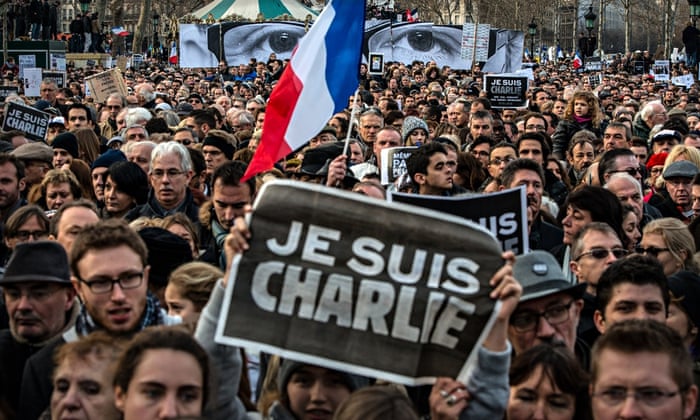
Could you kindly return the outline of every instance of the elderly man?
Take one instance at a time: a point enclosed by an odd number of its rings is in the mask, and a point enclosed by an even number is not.
[[[57,96],[58,89],[56,83],[53,79],[46,78],[41,81],[40,88],[40,95],[42,100],[49,102],[50,106],[59,109],[63,115],[66,109],[66,107],[58,103]]]
[[[6,268],[4,276],[0,281],[10,321],[10,329],[0,331],[0,400],[15,412],[19,403],[19,393],[24,366],[29,358],[47,345],[58,339],[61,334],[72,327],[79,312],[79,304],[70,280],[70,273],[67,254],[60,245],[51,241],[39,241],[18,244]]]
[[[637,217],[640,228],[641,229],[651,220],[662,217],[659,211],[654,207],[649,204],[644,202],[642,189],[640,183],[632,176],[624,172],[612,174],[608,179],[604,187],[614,193],[623,205],[626,204],[631,206],[634,210]]]
[[[237,132],[246,130],[253,131],[255,127],[255,118],[253,114],[247,111],[243,110],[233,109],[228,111],[226,119],[228,124],[233,132]]]
[[[156,147],[156,143],[149,141],[143,141],[141,142],[131,142],[126,144],[123,149],[128,161],[136,163],[144,172],[148,174],[150,170],[151,152]]]
[[[125,217],[129,222],[141,216],[152,217],[164,217],[177,213],[183,213],[195,224],[199,223],[198,209],[189,190],[188,185],[193,175],[192,163],[189,152],[186,147],[176,142],[171,141],[159,144],[152,150],[149,174],[150,182],[152,188],[147,202],[132,209]]]
[[[647,141],[649,140],[650,132],[653,127],[658,124],[662,124],[668,120],[668,116],[665,108],[659,100],[649,102],[643,107],[633,122],[633,135],[639,137]]]
[[[692,200],[691,196],[693,179],[698,172],[698,168],[690,161],[676,161],[667,167],[663,173],[667,195],[660,192],[656,193],[650,198],[649,203],[657,208],[664,217],[674,217],[688,224],[691,220],[694,213],[692,206]]]

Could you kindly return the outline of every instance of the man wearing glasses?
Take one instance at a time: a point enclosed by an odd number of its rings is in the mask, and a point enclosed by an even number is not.
[[[582,298],[586,285],[582,283],[573,285],[567,280],[559,264],[550,253],[536,251],[517,258],[514,268],[514,276],[523,287],[523,294],[509,321],[508,337],[517,355],[537,345],[547,343],[552,344],[559,343],[565,345],[570,351],[574,352],[584,368],[588,365],[589,350],[585,344],[577,339],[577,329],[583,304]]]
[[[590,345],[595,341],[599,334],[594,323],[594,316],[596,308],[596,287],[603,271],[617,260],[626,256],[628,252],[623,246],[615,231],[606,223],[594,222],[587,225],[577,233],[572,242],[571,257],[569,264],[571,271],[576,277],[578,283],[586,284],[586,289],[583,297],[584,305],[582,309],[580,321],[577,330],[580,337]]]
[[[679,335],[664,324],[650,320],[628,320],[616,324],[603,336],[599,339],[592,353],[591,385],[590,389],[593,417],[597,420],[628,419],[636,418],[678,420],[690,418],[696,406],[698,397],[698,388],[693,382],[693,362]]]
[[[127,221],[132,221],[141,216],[162,218],[175,213],[184,213],[194,224],[199,225],[198,209],[189,190],[188,185],[193,175],[192,163],[189,152],[185,146],[173,141],[158,144],[152,151],[149,174],[151,189],[147,202],[132,209],[125,217]]]
[[[698,172],[698,168],[690,161],[676,161],[667,167],[663,174],[668,195],[665,196],[660,193],[655,194],[650,198],[649,203],[657,208],[664,217],[674,217],[688,224],[694,215],[692,196],[692,187],[693,179]]]
[[[75,298],[76,294],[70,282],[70,274],[67,255],[59,243],[51,241],[37,241],[17,245],[13,256],[8,263],[4,277],[0,282],[11,327],[0,332],[0,369],[3,373],[0,377],[0,400],[9,406],[13,412],[18,408],[20,387],[23,369],[30,356],[36,353],[62,333],[72,327],[79,310],[79,303]]]
[[[126,98],[122,95],[118,93],[113,93],[108,96],[104,108],[108,110],[109,115],[106,121],[100,124],[101,134],[106,138],[110,139],[118,134],[117,117],[120,111],[126,107]]]
[[[615,148],[605,152],[598,163],[598,175],[601,185],[605,185],[609,181],[611,176],[616,173],[626,173],[635,178],[641,184],[642,179],[639,162],[634,154],[631,150],[624,148]]]
[[[202,110],[204,107],[204,100],[201,95],[200,95],[196,93],[193,93],[188,96],[187,101],[192,106],[194,110]]]
[[[148,290],[150,268],[147,264],[147,248],[141,237],[121,219],[111,219],[84,227],[75,240],[71,254],[71,282],[84,306],[77,316],[75,325],[54,342],[30,358],[24,371],[21,388],[19,418],[37,418],[48,404],[52,390],[50,378],[53,367],[52,355],[57,347],[66,342],[73,341],[94,331],[101,330],[116,336],[130,336],[147,327],[159,325],[173,325],[180,322],[180,317],[169,317],[156,298]]]

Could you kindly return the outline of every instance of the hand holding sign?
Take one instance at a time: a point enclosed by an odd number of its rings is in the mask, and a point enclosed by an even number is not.
[[[467,406],[471,397],[464,384],[450,378],[441,377],[437,379],[432,388],[429,398],[430,412],[430,420],[458,420],[460,414]]]

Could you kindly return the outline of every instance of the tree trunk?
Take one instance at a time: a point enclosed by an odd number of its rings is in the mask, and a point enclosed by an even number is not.
[[[627,2],[623,2],[625,13],[624,25],[625,37],[625,53],[631,52],[631,26],[630,24],[632,16],[631,0],[627,0]]]
[[[112,17],[112,26],[117,27],[123,26],[124,22],[124,7],[123,0],[110,0],[109,5]],[[112,43],[111,54],[115,57],[118,55],[125,55],[126,53],[125,42],[124,37],[111,34]]]
[[[142,0],[141,5],[138,22],[134,31],[134,39],[132,47],[133,51],[147,52],[143,51],[142,44],[144,40],[149,40],[152,35],[148,29],[148,24],[150,17],[148,12],[151,10],[151,0]]]

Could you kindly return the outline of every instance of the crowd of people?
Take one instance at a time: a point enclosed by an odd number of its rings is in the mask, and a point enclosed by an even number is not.
[[[272,54],[268,61],[205,69],[150,68],[123,72],[129,95],[111,94],[101,104],[82,90],[82,80],[96,70],[69,68],[66,88],[44,79],[37,101],[18,94],[2,98],[52,114],[45,141],[32,141],[21,131],[0,132],[0,263],[3,267],[0,321],[0,418],[158,418],[385,419],[531,419],[696,418],[700,373],[698,337],[700,322],[700,264],[695,255],[700,239],[700,103],[697,84],[687,89],[624,71],[624,63],[599,73],[581,73],[552,64],[534,69],[526,108],[496,110],[487,97],[479,67],[466,71],[437,66],[438,62],[387,63],[384,75],[370,75],[361,64],[359,94],[302,148],[276,163],[275,167],[244,181],[243,176],[263,137],[267,102],[286,64]],[[494,323],[478,351],[478,362],[468,383],[440,376],[432,386],[408,387],[348,372],[215,343],[214,338],[234,255],[245,252],[254,238],[244,219],[263,183],[282,178],[325,185],[383,200],[394,191],[439,196],[493,192],[522,186],[525,190],[529,251],[519,256],[504,252],[503,265],[490,280],[492,299],[501,301]],[[384,148],[413,146],[404,174],[388,185],[381,184]],[[3,69],[4,85],[16,84],[13,69]],[[677,75],[690,71],[679,63]]]

